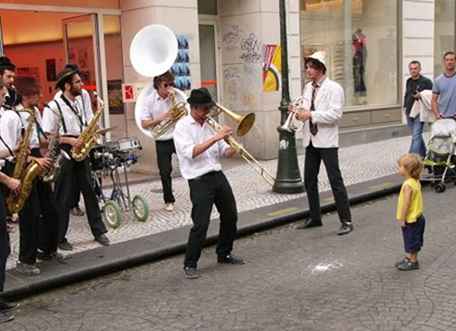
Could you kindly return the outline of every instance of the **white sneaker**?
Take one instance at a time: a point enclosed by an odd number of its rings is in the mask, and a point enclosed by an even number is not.
[[[169,212],[175,211],[174,210],[174,204],[172,203],[167,203],[165,207],[165,210]]]

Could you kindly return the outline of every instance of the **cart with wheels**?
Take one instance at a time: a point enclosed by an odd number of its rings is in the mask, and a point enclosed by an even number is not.
[[[149,213],[149,208],[147,203],[143,197],[139,195],[131,196],[127,168],[137,162],[139,156],[139,152],[142,148],[138,139],[129,137],[119,139],[119,140],[96,146],[91,152],[90,159],[92,167],[92,178],[98,200],[104,221],[112,228],[118,228],[124,221],[125,216],[131,213],[136,221],[144,222],[148,219]],[[106,197],[103,187],[103,177],[110,177],[112,184],[112,192]]]

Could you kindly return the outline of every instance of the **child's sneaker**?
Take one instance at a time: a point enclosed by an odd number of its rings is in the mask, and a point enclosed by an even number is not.
[[[397,265],[397,269],[402,271],[406,271],[415,270],[419,269],[419,265],[418,261],[414,262],[411,261],[407,259],[405,259]]]
[[[409,258],[408,257],[404,257],[403,259],[395,263],[394,265],[396,268],[401,264],[407,261],[409,261]]]

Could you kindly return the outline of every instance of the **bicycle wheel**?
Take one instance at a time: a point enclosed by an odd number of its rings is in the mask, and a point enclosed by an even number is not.
[[[144,222],[148,219],[149,213],[149,209],[148,205],[144,199],[140,196],[139,195],[135,195],[132,200],[132,210],[135,217],[137,221]]]
[[[102,212],[107,224],[113,229],[118,228],[123,221],[123,214],[118,204],[114,201],[110,200],[105,203],[103,207]]]

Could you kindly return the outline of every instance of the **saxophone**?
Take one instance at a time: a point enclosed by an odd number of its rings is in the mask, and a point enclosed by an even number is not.
[[[7,208],[11,214],[18,213],[23,207],[31,192],[34,179],[38,176],[40,176],[43,171],[39,164],[34,160],[27,165],[27,159],[29,155],[29,143],[35,124],[35,113],[34,109],[23,109],[19,112],[26,112],[30,115],[27,121],[27,127],[20,143],[18,151],[16,154],[16,161],[13,173],[13,177],[20,180],[20,191],[16,194],[9,194],[6,200],[6,204]]]
[[[71,159],[67,152],[61,149],[59,141],[59,135],[60,125],[59,125],[55,134],[50,137],[49,141],[49,145],[48,147],[49,153],[47,157],[51,159],[53,164],[51,168],[46,170],[42,175],[43,182],[54,182],[60,174],[65,159]],[[59,118],[59,124],[61,121],[60,114],[55,113]]]
[[[82,146],[77,149],[74,145],[71,150],[71,157],[76,161],[81,161],[87,158],[90,151],[94,146],[96,144],[98,125],[97,125],[100,117],[103,111],[103,103],[101,99],[98,99],[99,106],[96,112],[92,118],[89,122],[86,128],[81,132],[80,138],[83,142]]]

